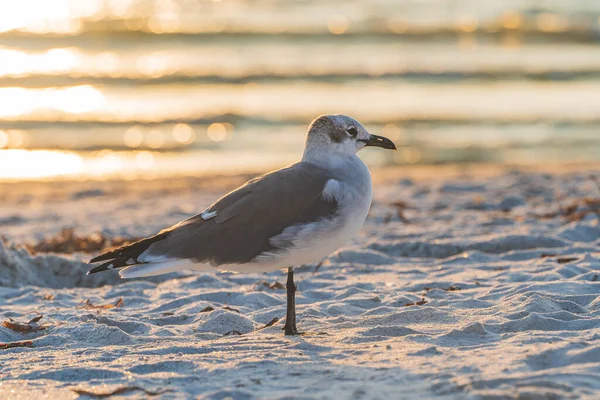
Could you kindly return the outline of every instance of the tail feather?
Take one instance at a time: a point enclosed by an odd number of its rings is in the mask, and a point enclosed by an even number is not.
[[[96,273],[114,269],[117,269],[133,265],[130,261],[129,265],[126,258],[118,258],[111,260],[100,265],[94,267],[87,272],[87,275],[94,274]],[[131,260],[131,258],[128,259]]]
[[[90,263],[105,261],[107,261],[102,264],[94,267],[87,272],[88,275],[109,270],[121,268],[143,263],[138,261],[138,257],[148,249],[153,244],[166,238],[169,232],[161,232],[161,233],[145,239],[123,246],[111,251],[102,254],[90,260]]]
[[[164,239],[172,232],[168,230],[159,233],[153,236],[130,244],[102,254],[90,260],[90,263],[105,262],[90,269],[87,274],[93,274],[104,271],[118,269],[119,273],[122,278],[129,278],[144,277],[164,274],[180,270],[189,269],[200,271],[215,271],[215,268],[207,264],[195,263],[189,259],[173,259],[167,256],[154,256],[150,257],[146,255],[139,260],[140,256],[155,243]]]

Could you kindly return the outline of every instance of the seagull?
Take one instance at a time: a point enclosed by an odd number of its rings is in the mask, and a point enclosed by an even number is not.
[[[355,235],[366,219],[372,200],[372,186],[370,173],[366,165],[357,155],[358,151],[369,146],[396,150],[394,143],[387,138],[371,134],[356,120],[344,115],[322,115],[309,125],[302,159],[293,165],[267,173],[251,180],[220,198],[201,213],[161,231],[155,235],[121,247],[93,258],[90,263],[102,263],[89,270],[88,275],[117,268],[122,278],[137,278],[163,274],[186,269],[201,271],[264,272],[287,269],[287,308],[284,329],[286,335],[300,335],[296,323],[294,267],[319,261],[340,248]]]

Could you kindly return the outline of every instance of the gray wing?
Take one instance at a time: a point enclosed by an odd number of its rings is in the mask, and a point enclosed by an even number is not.
[[[109,261],[92,269],[89,273],[147,262],[152,258],[177,259],[188,259],[217,266],[224,264],[241,264],[246,263],[263,253],[279,250],[269,240],[290,226],[312,222],[333,217],[338,211],[337,201],[330,197],[324,198],[322,195],[326,182],[333,177],[325,170],[312,164],[301,162],[288,167],[278,170],[254,179],[219,199],[204,212],[163,231],[153,236],[96,257],[89,262]],[[215,217],[205,220],[201,215],[216,212]]]

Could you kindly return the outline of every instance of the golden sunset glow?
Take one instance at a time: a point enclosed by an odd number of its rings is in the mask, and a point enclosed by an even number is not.
[[[84,155],[70,151],[48,150],[2,149],[2,144],[6,144],[7,137],[6,132],[0,131],[0,180],[34,180],[48,178],[60,178],[103,177],[122,176],[126,173],[133,174],[153,167],[155,163],[155,155],[148,151],[124,152],[116,152],[109,150],[104,150]]]
[[[193,129],[189,125],[185,124],[177,124],[174,128],[172,134],[175,140],[183,144],[188,144],[194,141],[195,135]]]
[[[83,165],[83,161],[81,157],[75,153],[70,152],[43,150],[34,150],[8,149],[6,150],[0,150],[0,179],[24,179],[52,177],[67,175],[75,175],[82,172]]]
[[[3,131],[0,131],[0,149],[1,149],[7,146],[9,138],[7,133]]]
[[[150,148],[157,149],[163,146],[165,139],[163,132],[162,132],[158,130],[151,130],[147,133],[146,138],[146,143]]]
[[[143,131],[139,127],[133,126],[125,131],[124,136],[124,142],[126,146],[134,148],[138,147],[142,144],[144,137]]]
[[[343,15],[333,15],[329,20],[327,24],[328,29],[331,33],[336,35],[343,34],[347,31],[349,23],[347,18]]]
[[[149,169],[153,167],[155,163],[155,158],[153,154],[151,152],[147,151],[142,151],[137,154],[135,158],[135,162],[137,167],[144,170]]]
[[[61,48],[51,49],[42,53],[28,53],[24,51],[0,48],[0,76],[18,76],[32,74],[55,74],[69,71],[77,66],[80,62],[78,53],[75,49]],[[0,15],[0,22],[2,17]]]
[[[530,142],[546,140],[537,152],[552,160],[558,148],[562,159],[597,159],[596,137],[600,111],[600,50],[596,38],[599,11],[587,1],[565,6],[528,7],[536,0],[511,4],[462,0],[447,3],[441,0],[417,1],[297,2],[251,6],[249,0],[0,0],[0,142],[3,176],[83,176],[103,179],[107,176],[164,173],[200,173],[229,164],[232,152],[242,149],[234,160],[242,170],[241,157],[261,150],[260,158],[243,158],[252,168],[267,157],[289,163],[298,155],[292,150],[303,143],[304,123],[323,113],[345,113],[367,123],[370,129],[400,144],[398,153],[383,157],[364,151],[365,162],[375,165],[473,161],[531,160]],[[483,154],[481,148],[501,147],[495,137],[502,137],[503,148]],[[567,137],[558,121],[574,127]],[[280,39],[291,34],[303,39],[290,41]],[[563,151],[565,143],[580,150]],[[565,34],[557,43],[556,33]]]
[[[88,112],[100,108],[105,102],[103,94],[92,86],[87,85],[64,88],[33,89],[14,87],[10,87],[0,88],[0,103],[3,105],[0,108],[0,117],[10,117],[28,114],[40,109],[58,110],[66,113],[77,114]]]
[[[17,1],[1,1],[2,14],[0,18],[0,32],[18,29],[27,30],[33,32],[45,32],[50,31],[60,33],[76,33],[80,28],[80,22],[73,18],[92,15],[98,11],[98,7],[102,4],[100,1],[84,1],[55,0],[51,1],[43,0],[21,0]]]
[[[218,123],[213,123],[208,127],[207,132],[207,136],[212,140],[216,142],[219,142],[224,140],[227,136],[227,130],[224,124]]]

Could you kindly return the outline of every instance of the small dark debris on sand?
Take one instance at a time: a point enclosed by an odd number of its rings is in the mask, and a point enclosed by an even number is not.
[[[404,213],[406,209],[411,208],[411,207],[407,202],[400,200],[398,200],[390,204],[392,206],[396,209],[396,213],[399,219],[404,223],[410,223],[410,222],[406,217]]]
[[[557,258],[556,260],[559,264],[563,264],[578,260],[578,258],[576,257],[559,257],[561,258]]]
[[[560,264],[563,264],[578,260],[578,259],[579,258],[575,257],[563,256],[565,257],[560,257],[556,258],[556,262]],[[559,254],[551,253],[542,253],[539,258],[551,258],[559,256],[557,255]]]
[[[460,287],[453,285],[452,285],[446,289],[444,290],[447,291],[460,291],[461,289]]]
[[[277,281],[273,283],[270,283],[266,281],[259,281],[257,284],[265,287],[271,289],[276,290],[281,289],[285,289],[285,285]]]
[[[77,306],[78,309],[110,309],[114,308],[121,307],[124,305],[124,301],[122,297],[121,297],[113,304],[111,303],[99,305],[95,305],[88,299],[87,299],[83,301],[78,305]]]
[[[274,317],[273,319],[266,324],[261,328],[258,330],[261,330],[272,326],[278,322],[280,318],[278,317]]]
[[[208,306],[206,307],[200,311],[200,313],[211,312],[215,310],[215,308],[211,306]],[[240,311],[236,309],[232,308],[228,306],[223,306],[222,309],[235,312],[238,313],[240,313]]]
[[[34,345],[32,341],[20,341],[18,342],[0,343],[0,350],[23,347],[34,347]]]
[[[423,298],[422,299],[422,300],[415,302],[408,303],[404,305],[405,307],[414,306],[418,306],[423,305],[428,303],[428,301]]]
[[[544,258],[555,257],[558,255],[555,253],[541,253],[540,256],[540,258]]]
[[[457,291],[462,290],[461,288],[455,285],[451,285],[451,286],[445,289],[442,290],[446,291]],[[426,292],[432,290],[437,288],[431,287],[425,287],[422,289]]]

